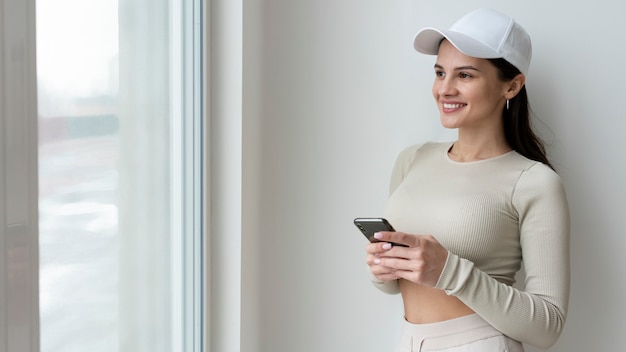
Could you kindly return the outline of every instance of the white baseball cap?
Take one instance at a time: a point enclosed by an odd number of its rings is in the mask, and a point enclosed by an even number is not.
[[[425,54],[436,55],[441,41],[445,38],[460,51],[466,55],[478,58],[490,59],[503,58],[520,70],[523,74],[527,74],[530,64],[532,53],[532,47],[530,37],[526,31],[510,17],[492,9],[480,8],[469,13],[454,23],[448,31],[429,27],[421,30],[415,35],[414,46],[417,51]]]

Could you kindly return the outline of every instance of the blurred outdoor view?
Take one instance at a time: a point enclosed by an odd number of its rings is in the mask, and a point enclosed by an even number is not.
[[[117,351],[118,271],[118,210],[116,192],[118,181],[118,32],[117,1],[105,0],[37,0],[37,33],[39,117],[40,235],[40,283],[41,351]]]
[[[172,167],[171,122],[167,12],[169,1],[103,0],[37,0],[37,59],[39,118],[40,246],[40,284],[41,352],[171,351],[177,323],[176,269],[173,237],[171,171]],[[152,16],[151,21],[139,21],[136,16]],[[123,2],[124,6],[125,26],[119,13]],[[159,11],[167,16],[155,16],[149,11]],[[141,28],[142,22],[149,22],[148,27]]]

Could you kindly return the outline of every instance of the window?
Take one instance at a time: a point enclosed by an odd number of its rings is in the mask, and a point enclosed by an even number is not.
[[[202,183],[202,138],[200,0],[37,0],[37,75],[39,110],[39,226],[41,351],[200,351],[202,344]]]

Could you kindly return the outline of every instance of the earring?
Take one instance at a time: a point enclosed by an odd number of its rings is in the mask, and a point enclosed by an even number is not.
[[[506,110],[509,110],[509,99],[507,99],[506,102]]]

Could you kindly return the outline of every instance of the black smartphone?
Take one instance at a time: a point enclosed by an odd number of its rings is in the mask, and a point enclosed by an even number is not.
[[[380,241],[373,237],[376,232],[383,231],[395,231],[392,225],[386,219],[382,218],[354,218],[354,223],[364,236],[371,242],[376,242]],[[402,244],[392,243],[392,245],[401,246],[408,247]]]

